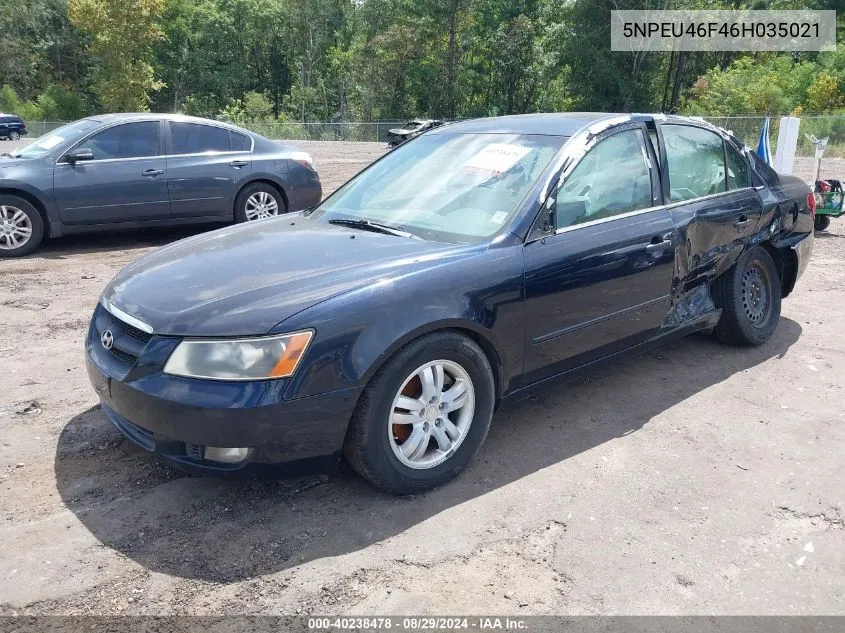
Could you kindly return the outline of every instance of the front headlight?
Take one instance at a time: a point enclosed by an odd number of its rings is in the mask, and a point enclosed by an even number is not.
[[[288,334],[268,337],[230,340],[219,339],[193,340],[188,339],[181,342],[170,356],[164,367],[164,373],[181,376],[219,380],[256,380],[282,378],[291,376],[313,337],[311,330]]]

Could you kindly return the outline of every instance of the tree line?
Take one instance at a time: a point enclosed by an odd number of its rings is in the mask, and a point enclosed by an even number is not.
[[[836,9],[843,0],[524,0],[19,0],[0,4],[0,110],[39,120],[67,120],[102,111],[175,111],[236,121],[378,121],[420,116],[455,118],[547,111],[657,111],[715,115],[832,113],[845,110],[845,12],[838,14],[838,50],[819,53],[623,53],[610,51],[610,11],[614,9],[674,8]]]

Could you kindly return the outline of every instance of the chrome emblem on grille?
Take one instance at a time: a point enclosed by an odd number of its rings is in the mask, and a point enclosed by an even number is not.
[[[114,339],[113,335],[111,331],[107,329],[102,333],[101,338],[101,343],[106,350],[110,350],[113,346]]]

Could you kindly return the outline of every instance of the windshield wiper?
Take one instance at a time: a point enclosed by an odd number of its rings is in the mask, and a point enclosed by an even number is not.
[[[423,239],[412,233],[388,225],[375,222],[365,219],[347,219],[342,218],[329,220],[330,224],[345,226],[386,234],[415,239]]]

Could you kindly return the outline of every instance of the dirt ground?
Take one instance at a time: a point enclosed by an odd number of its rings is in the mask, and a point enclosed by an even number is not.
[[[84,370],[83,343],[89,316],[103,287],[120,267],[164,243],[197,231],[164,231],[67,238],[49,242],[33,256],[0,264],[0,614],[456,614],[845,614],[845,424],[845,311],[845,221],[834,220],[828,232],[818,235],[809,269],[783,307],[783,317],[773,338],[761,348],[736,350],[699,335],[612,365],[576,382],[557,385],[499,411],[482,451],[462,477],[438,490],[411,498],[391,498],[349,474],[266,482],[236,482],[190,477],[153,461],[125,442],[101,414]],[[383,151],[377,144],[301,143],[315,156],[328,191]]]

